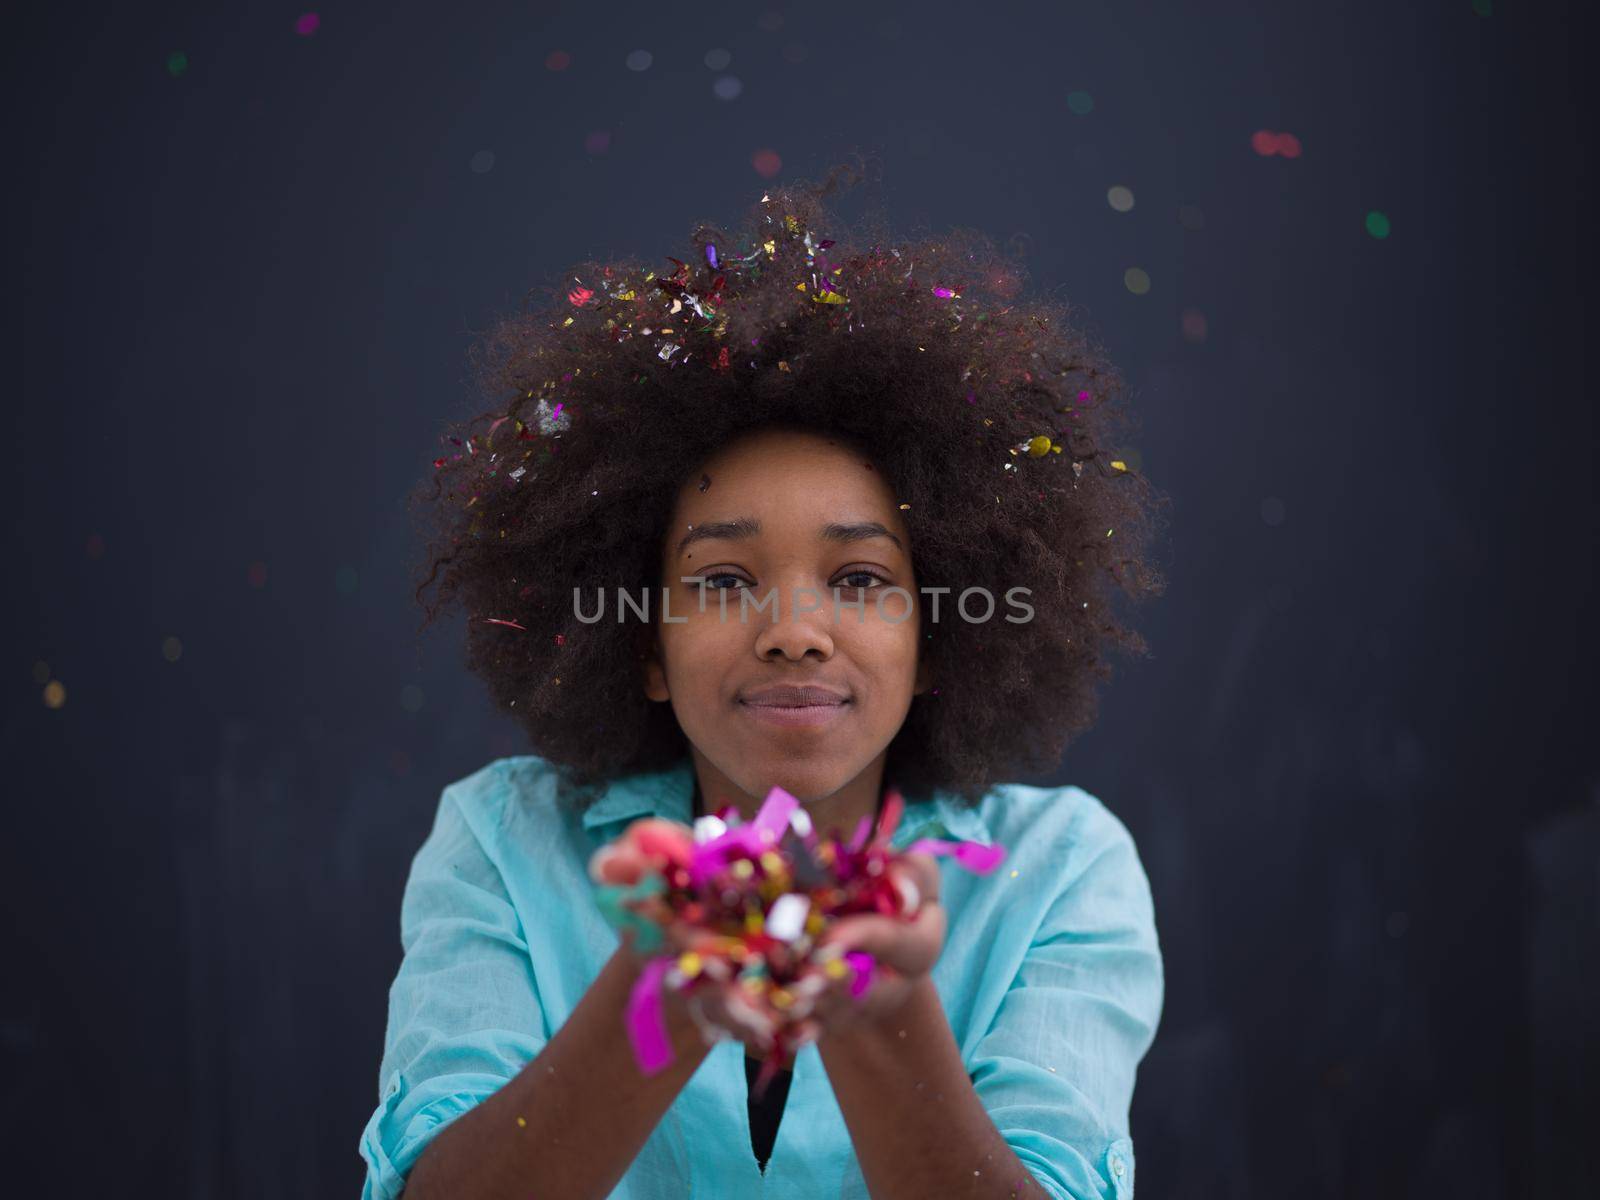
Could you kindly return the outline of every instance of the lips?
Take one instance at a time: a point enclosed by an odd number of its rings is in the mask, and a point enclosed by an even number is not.
[[[800,708],[843,704],[849,701],[845,693],[826,687],[815,685],[771,685],[745,692],[741,696],[741,702],[754,707],[787,708]]]
[[[744,692],[739,701],[741,710],[756,720],[770,726],[815,728],[827,725],[848,710],[851,700],[846,693],[818,685],[772,685]]]

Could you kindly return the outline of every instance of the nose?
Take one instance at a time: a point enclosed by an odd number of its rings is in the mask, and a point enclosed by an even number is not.
[[[831,613],[827,596],[809,594],[804,587],[781,589],[775,615],[761,614],[754,617],[757,629],[754,645],[755,654],[764,661],[776,656],[795,661],[803,661],[809,654],[825,662],[832,657],[834,647],[830,631]]]

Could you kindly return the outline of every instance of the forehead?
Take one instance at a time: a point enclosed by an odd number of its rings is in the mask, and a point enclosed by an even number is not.
[[[829,521],[877,521],[904,537],[906,532],[898,500],[888,480],[869,456],[846,440],[819,433],[765,430],[739,438],[716,452],[691,474],[678,493],[673,529],[680,535],[690,523],[751,517],[760,521],[765,531],[817,526]]]

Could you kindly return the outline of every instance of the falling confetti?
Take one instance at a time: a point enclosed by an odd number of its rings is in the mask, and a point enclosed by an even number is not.
[[[486,623],[504,626],[521,631],[526,632],[526,627],[515,621],[510,619],[498,618],[482,618],[481,620]]]
[[[764,148],[756,151],[752,154],[751,163],[757,174],[766,179],[771,179],[779,173],[782,167],[782,160],[775,150]]]
[[[1090,93],[1079,90],[1068,93],[1066,100],[1069,110],[1076,115],[1085,116],[1094,110],[1094,100]]]
[[[294,26],[294,32],[300,36],[310,36],[316,32],[320,26],[320,16],[315,13],[305,13],[296,19]]]
[[[1140,267],[1129,267],[1124,274],[1124,282],[1127,290],[1136,295],[1144,295],[1150,290],[1151,282],[1148,273]]]
[[[1292,134],[1263,130],[1259,130],[1251,136],[1251,146],[1257,154],[1264,157],[1277,156],[1296,158],[1300,156],[1301,148],[1299,140]]]
[[[1391,229],[1389,218],[1381,211],[1374,210],[1367,213],[1365,219],[1365,229],[1373,238],[1381,240],[1389,236]]]
[[[1110,187],[1107,193],[1107,201],[1111,208],[1118,212],[1129,212],[1134,206],[1135,202],[1134,195],[1130,189],[1121,185]]]

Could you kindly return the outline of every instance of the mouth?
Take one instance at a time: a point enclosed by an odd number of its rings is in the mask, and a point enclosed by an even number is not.
[[[824,726],[841,717],[851,706],[849,699],[836,699],[820,703],[781,703],[744,700],[738,702],[740,710],[759,722],[786,728],[814,728]]]

